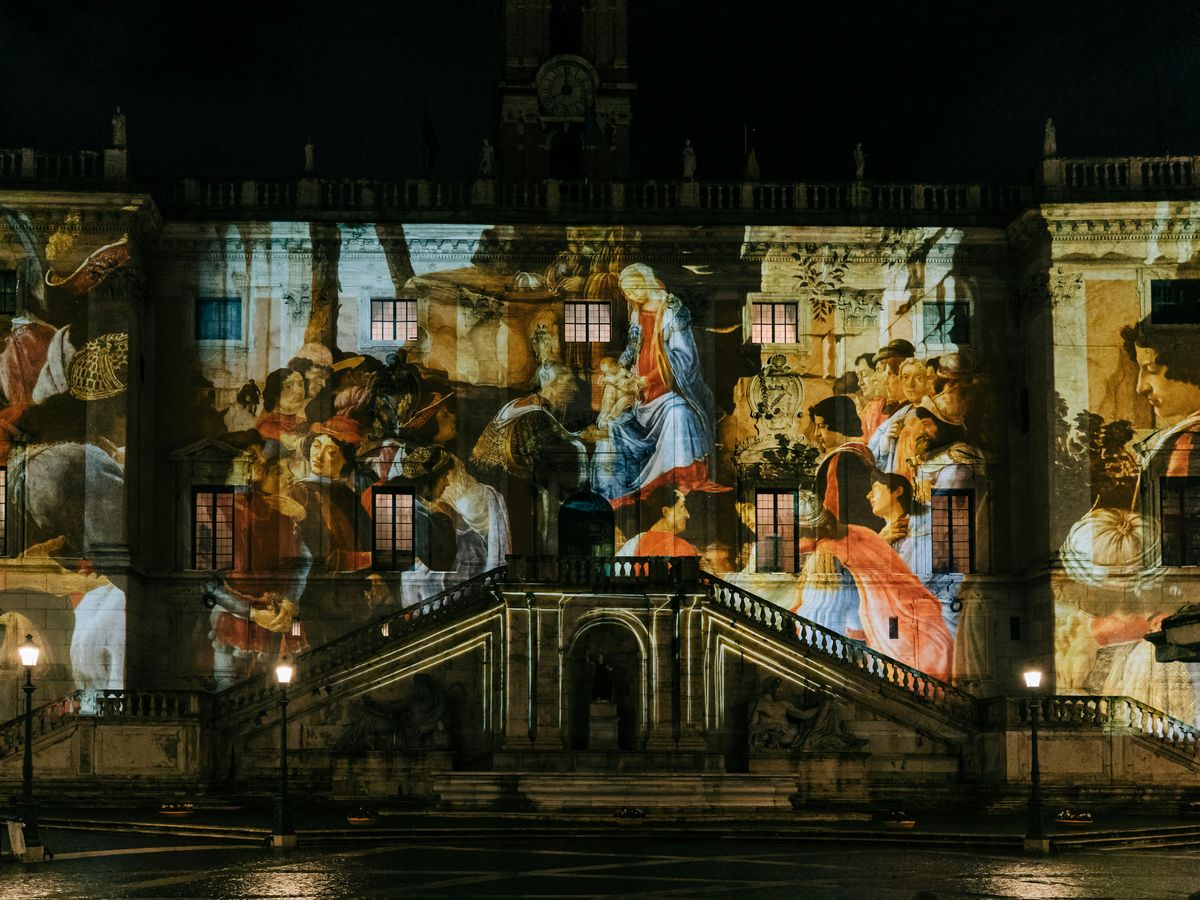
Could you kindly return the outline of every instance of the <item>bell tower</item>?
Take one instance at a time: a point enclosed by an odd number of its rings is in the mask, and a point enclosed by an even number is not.
[[[503,73],[499,88],[498,168],[500,177],[514,180],[565,179],[619,180],[629,176],[632,100],[636,87],[629,74],[627,0],[502,0]]]

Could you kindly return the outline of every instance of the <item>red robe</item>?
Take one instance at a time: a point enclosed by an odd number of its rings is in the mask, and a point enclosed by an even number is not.
[[[860,599],[860,615],[868,646],[938,679],[947,680],[951,673],[954,643],[943,617],[940,603],[908,568],[891,546],[871,529],[850,524],[844,537],[803,541],[800,552],[829,552],[852,574]],[[890,618],[897,618],[898,637],[890,638]]]

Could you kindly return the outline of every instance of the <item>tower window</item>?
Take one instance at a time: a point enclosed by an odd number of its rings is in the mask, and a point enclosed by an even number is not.
[[[242,303],[240,298],[224,298],[200,297],[196,300],[195,323],[196,340],[205,341],[237,341],[242,339]]]
[[[752,342],[756,344],[793,344],[797,342],[797,304],[793,302],[753,302],[752,307]]]
[[[412,490],[392,488],[375,488],[373,494],[374,525],[373,530],[373,568],[387,571],[399,571],[410,567],[414,560],[414,496]]]
[[[945,302],[926,301],[922,305],[923,338],[927,344],[942,345],[964,345],[970,343],[970,333],[969,320],[970,312],[969,303],[963,301]]]
[[[1151,322],[1156,325],[1200,324],[1200,279],[1182,279],[1180,280],[1155,280],[1151,282]]]
[[[15,315],[17,311],[17,287],[16,272],[12,270],[0,270],[0,314],[9,315]]]
[[[611,311],[609,301],[567,301],[564,308],[564,338],[567,343],[608,343],[611,339]]]
[[[415,341],[418,337],[416,301],[411,299],[371,299],[371,337],[372,341],[404,342]]]
[[[232,487],[197,487],[193,493],[193,551],[192,568],[204,570],[223,570],[232,569],[234,565],[234,543],[235,529],[234,492]]]
[[[971,490],[945,490],[932,492],[932,565],[934,573],[974,573],[974,496]]]
[[[1200,477],[1165,477],[1160,480],[1161,506],[1162,564],[1169,566],[1200,566]]]
[[[797,497],[794,491],[759,491],[756,496],[756,571],[761,572],[795,573],[798,569],[798,546],[795,526]]]

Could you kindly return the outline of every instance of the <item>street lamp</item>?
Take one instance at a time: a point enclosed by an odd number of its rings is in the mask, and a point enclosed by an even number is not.
[[[32,710],[32,699],[34,691],[32,672],[38,661],[41,650],[33,640],[31,635],[27,635],[25,641],[17,648],[21,663],[26,671],[24,690],[26,696],[25,709],[25,730],[23,772],[23,790],[20,808],[25,825],[24,830],[24,838],[26,846],[25,860],[34,861],[42,859],[44,851],[38,833],[38,805],[33,795]]]
[[[271,843],[275,848],[296,847],[297,839],[290,819],[288,798],[287,737],[287,685],[291,682],[295,669],[288,657],[284,654],[275,665],[275,675],[279,688],[280,722],[280,769],[279,792],[276,802],[275,822]]]
[[[1031,790],[1028,803],[1027,828],[1023,848],[1028,852],[1049,853],[1049,841],[1045,835],[1043,827],[1042,804],[1038,750],[1038,734],[1037,729],[1038,707],[1036,692],[1040,685],[1042,677],[1042,671],[1033,669],[1024,672],[1025,685],[1031,692],[1029,700],[1031,731]]]

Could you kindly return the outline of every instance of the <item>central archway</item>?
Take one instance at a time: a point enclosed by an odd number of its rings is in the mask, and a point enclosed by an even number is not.
[[[571,643],[568,661],[568,707],[565,719],[568,725],[568,746],[573,750],[588,750],[590,745],[589,716],[595,680],[595,663],[602,653],[613,702],[617,713],[617,742],[619,750],[636,750],[642,747],[646,736],[643,732],[643,718],[644,660],[638,637],[626,626],[613,621],[599,621],[586,626]]]

